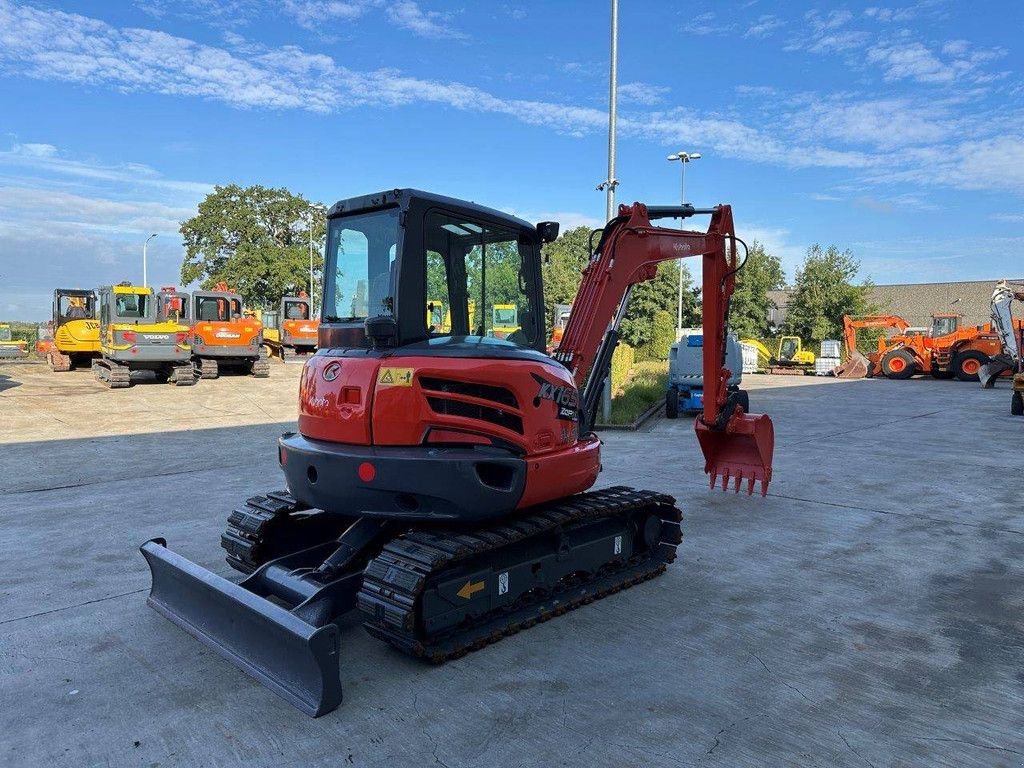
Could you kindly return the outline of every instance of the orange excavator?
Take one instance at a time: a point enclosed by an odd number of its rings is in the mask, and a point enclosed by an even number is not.
[[[212,291],[196,291],[191,294],[192,324],[190,341],[196,373],[201,379],[216,379],[224,368],[234,368],[258,378],[267,378],[270,374],[270,366],[263,353],[262,323],[255,318],[244,315],[241,296],[228,288],[227,283],[219,282]]]
[[[231,513],[221,542],[231,566],[247,575],[239,584],[213,574],[169,550],[164,539],[151,539],[140,547],[153,573],[149,605],[309,715],[319,716],[340,704],[341,616],[358,609],[366,631],[400,651],[435,662],[457,657],[664,572],[681,540],[681,512],[665,493],[618,486],[591,491],[602,465],[601,442],[592,425],[633,286],[655,277],[659,262],[687,257],[702,258],[704,401],[694,427],[712,486],[766,490],[772,474],[773,426],[769,416],[746,413],[744,392],[729,392],[725,362],[729,301],[741,266],[730,207],[623,205],[604,229],[586,268],[559,347],[547,356],[540,246],[557,238],[557,222],[533,225],[491,208],[415,190],[401,189],[340,201],[328,213],[324,322],[319,327],[319,351],[305,363],[300,386],[298,428],[278,440],[278,458],[289,490],[254,496]],[[488,333],[494,305],[516,305],[519,328],[504,339]],[[428,284],[433,298],[451,309],[451,328],[432,328],[424,318]],[[710,215],[706,232],[658,227],[653,221]]]

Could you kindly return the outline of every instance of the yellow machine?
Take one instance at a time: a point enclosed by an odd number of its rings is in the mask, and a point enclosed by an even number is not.
[[[450,333],[452,328],[451,309],[445,302],[435,299],[428,299],[426,306],[426,319],[427,327],[431,333],[441,335]],[[475,302],[468,301],[468,320],[469,328],[474,328],[475,312]]]
[[[96,313],[96,293],[91,290],[58,288],[54,291],[53,308],[53,341],[47,354],[52,372],[66,372],[78,367],[87,368],[100,353],[100,327]]]
[[[28,353],[27,348],[27,342],[23,340],[13,340],[10,325],[6,323],[0,323],[0,359],[16,359],[26,357]]]
[[[813,370],[816,358],[813,352],[803,349],[801,338],[794,336],[784,336],[779,339],[778,347],[774,355],[763,343],[755,339],[749,338],[741,340],[742,344],[752,346],[758,350],[758,369],[767,369],[769,373],[780,374],[801,374],[809,370]]]
[[[494,336],[500,338],[505,338],[519,330],[518,309],[516,305],[512,304],[495,304],[492,308],[492,318],[491,331]]]
[[[93,361],[92,367],[97,379],[109,388],[122,388],[130,386],[131,371],[150,370],[166,381],[177,386],[188,386],[196,383],[191,358],[192,353],[188,341],[190,326],[171,320],[160,320],[157,308],[157,298],[152,289],[123,284],[101,287],[98,294],[101,357]]]

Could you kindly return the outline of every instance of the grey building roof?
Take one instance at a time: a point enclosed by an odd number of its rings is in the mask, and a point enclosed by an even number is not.
[[[881,285],[874,286],[869,293],[869,303],[875,305],[879,314],[892,314],[902,317],[913,326],[931,326],[931,314],[953,313],[963,315],[965,325],[980,325],[989,321],[992,290],[999,278],[989,280]],[[792,288],[779,291],[770,291],[768,295],[778,308],[771,311],[770,322],[776,326],[781,326],[785,320]],[[1014,283],[1024,283],[1024,278],[1010,279]]]

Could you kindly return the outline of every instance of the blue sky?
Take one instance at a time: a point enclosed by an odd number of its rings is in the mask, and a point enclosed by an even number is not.
[[[53,286],[141,279],[141,243],[151,232],[150,282],[175,283],[183,254],[177,227],[215,183],[281,185],[323,202],[386,188],[414,186],[469,199],[534,219],[600,226],[605,200],[594,188],[606,175],[608,8],[605,2],[529,2],[445,3],[440,0],[221,0],[17,3],[0,0],[0,316],[45,319]],[[751,1],[691,6],[666,2],[622,2],[620,11],[619,201],[676,202],[680,168],[664,158],[677,149],[703,154],[687,171],[687,198],[700,205],[730,202],[741,237],[761,240],[782,259],[790,277],[810,243],[849,247],[875,282],[986,279],[1019,273],[1024,240],[1024,87],[1021,78],[1024,3],[930,1],[892,5]]]

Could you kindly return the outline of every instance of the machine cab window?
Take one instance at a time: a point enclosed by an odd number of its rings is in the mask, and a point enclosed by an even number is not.
[[[195,302],[196,319],[201,321],[216,322],[226,322],[233,319],[241,318],[242,314],[241,304],[239,300],[222,296],[197,296]]]
[[[323,314],[330,320],[347,322],[364,320],[368,317],[393,314],[395,289],[395,260],[399,229],[399,212],[396,207],[332,220],[329,226],[326,263],[334,265],[334,275],[326,275],[325,280],[333,281],[333,306],[324,310]]]
[[[937,316],[933,318],[932,337],[935,338],[955,333],[958,328],[958,318],[955,316]]]
[[[149,317],[151,313],[151,296],[146,294],[126,293],[116,293],[114,301],[114,316],[119,319],[144,319]]]
[[[529,288],[532,278],[527,273],[534,242],[514,229],[434,209],[424,218],[424,233],[428,334],[433,337],[448,335],[500,338],[524,347],[535,347],[537,326]]]
[[[57,299],[57,315],[58,325],[71,320],[95,319],[95,297],[90,294],[60,294]]]
[[[284,300],[284,316],[286,320],[305,320],[309,319],[309,305],[307,301],[295,299],[296,300]]]

